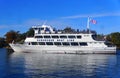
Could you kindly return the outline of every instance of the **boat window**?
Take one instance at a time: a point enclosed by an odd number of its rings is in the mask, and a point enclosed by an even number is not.
[[[61,36],[59,37],[61,38],[67,38],[67,36],[63,36],[65,35]]]
[[[88,42],[91,44],[92,44],[92,42]]]
[[[57,39],[57,41],[64,41],[64,39]]]
[[[113,43],[107,42],[105,42],[103,43],[109,47],[112,47],[116,45],[111,44]]]
[[[43,36],[35,36],[35,38],[43,38]]]
[[[77,38],[75,36],[71,35],[69,35],[68,38]]]
[[[47,26],[45,30],[46,31],[50,31],[50,30]]]
[[[44,28],[39,28],[39,30],[44,30]]]
[[[97,40],[97,35],[92,35],[92,39]]]
[[[71,45],[74,46],[78,46],[78,43],[76,42],[71,42]]]
[[[77,35],[77,38],[80,39],[81,39],[81,35]]]
[[[53,45],[53,42],[46,42],[46,45]]]
[[[32,45],[37,45],[37,42],[31,42]]]
[[[59,38],[59,36],[55,35],[53,35],[52,38]]]
[[[39,45],[45,45],[45,42],[39,42]]]
[[[61,45],[61,42],[54,42],[55,45]]]
[[[38,30],[38,28],[33,28],[36,30]]]
[[[44,36],[44,38],[52,38],[49,36]]]
[[[94,42],[94,44],[97,44],[97,42]]]
[[[85,42],[80,42],[79,44],[82,46],[87,46],[87,43]]]
[[[66,46],[69,46],[70,45],[69,42],[63,42],[62,44]]]

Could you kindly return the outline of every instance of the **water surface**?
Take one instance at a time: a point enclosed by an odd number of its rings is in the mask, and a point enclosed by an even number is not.
[[[9,52],[5,49],[0,49],[0,78],[119,78],[120,76],[120,55],[100,54],[88,54],[84,55],[70,54],[49,54],[31,53],[20,53],[12,52],[14,53]]]

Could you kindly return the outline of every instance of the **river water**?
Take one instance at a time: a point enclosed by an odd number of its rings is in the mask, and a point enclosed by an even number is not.
[[[118,54],[116,55],[112,54],[88,54],[84,55],[70,54],[49,54],[31,53],[23,53],[9,52],[5,49],[0,49],[0,78],[120,78],[120,55]]]

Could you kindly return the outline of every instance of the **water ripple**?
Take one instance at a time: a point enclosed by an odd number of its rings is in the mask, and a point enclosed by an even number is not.
[[[0,60],[1,58],[0,65],[0,78],[119,78],[120,76],[120,55],[113,55],[93,54],[85,55],[67,54],[49,54],[31,53],[11,53],[13,54],[8,53],[6,49],[0,49]]]

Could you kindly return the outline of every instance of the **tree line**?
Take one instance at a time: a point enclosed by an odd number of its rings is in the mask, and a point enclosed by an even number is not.
[[[1,37],[0,40],[0,48],[7,47],[9,47],[9,43],[15,42],[14,43],[20,42],[18,43],[23,43],[26,37],[33,37],[34,35],[34,31],[31,27],[27,32],[23,33],[20,33],[20,31],[16,31],[12,30],[8,31],[4,36],[6,37],[4,38]]]
[[[13,42],[14,40],[14,43],[23,43],[26,37],[33,37],[34,35],[34,31],[31,27],[27,32],[23,33],[21,33],[18,31],[11,30],[9,31],[5,34],[5,38],[1,38],[0,36],[0,45],[1,49],[3,47],[10,46],[8,44]],[[90,30],[91,33],[96,34],[96,39],[99,40],[106,40],[117,46],[117,48],[119,48],[120,50],[120,32],[114,32],[107,35],[99,34],[97,34],[97,32],[93,30]],[[65,29],[61,30],[54,30],[56,31],[60,31],[64,33],[89,33],[89,30],[80,30],[78,29],[76,30],[70,27],[66,27]]]

